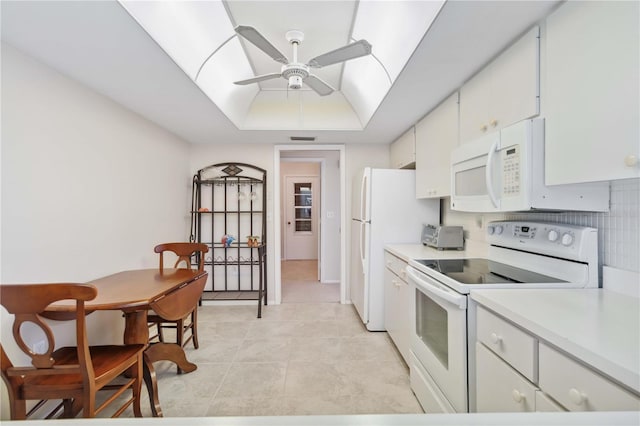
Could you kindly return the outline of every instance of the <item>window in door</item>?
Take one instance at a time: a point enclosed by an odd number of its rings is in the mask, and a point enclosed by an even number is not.
[[[308,183],[294,183],[294,199],[295,221],[295,232],[312,232],[312,185],[309,181]]]

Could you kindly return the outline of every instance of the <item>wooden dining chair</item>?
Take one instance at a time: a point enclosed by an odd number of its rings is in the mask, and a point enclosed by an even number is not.
[[[195,348],[199,348],[197,328],[197,313],[198,303],[196,302],[187,316],[176,319],[169,319],[153,311],[148,314],[148,322],[151,327],[155,326],[157,330],[157,335],[151,338],[157,337],[160,342],[165,342],[163,331],[165,329],[176,329],[176,343],[183,348],[191,340]],[[173,268],[177,268],[183,261],[187,268],[192,269],[192,255],[197,254],[199,261],[199,266],[198,270],[204,271],[204,255],[208,252],[209,248],[206,244],[196,243],[174,242],[175,243],[166,243],[157,245],[154,249],[155,253],[159,253],[159,269],[161,272],[164,268],[164,254],[167,252],[172,252],[178,257]],[[185,339],[186,332],[190,332],[189,337]]]
[[[115,412],[112,417],[120,416],[132,403],[135,417],[141,417],[140,396],[143,371],[143,354],[145,344],[88,346],[87,338],[85,302],[95,298],[98,292],[93,285],[61,283],[50,284],[0,285],[0,303],[9,313],[14,315],[13,328],[13,337],[17,346],[31,361],[31,365],[18,366],[11,362],[1,342],[1,373],[9,394],[11,420],[24,420],[47,401],[62,400],[61,404],[53,410],[52,417],[63,408],[61,417],[75,417],[81,409],[83,417],[94,417],[113,402],[121,402],[120,396],[131,390],[132,394]],[[76,345],[57,348],[53,332],[45,318],[45,309],[52,303],[61,300],[74,300],[76,308],[75,313],[48,317],[60,321],[75,320]],[[46,347],[37,352],[28,345],[25,338],[28,331],[30,335],[43,335]],[[105,400],[99,404],[95,401],[97,391],[110,391]],[[27,401],[40,401],[27,413]],[[22,327],[29,322],[32,327]]]

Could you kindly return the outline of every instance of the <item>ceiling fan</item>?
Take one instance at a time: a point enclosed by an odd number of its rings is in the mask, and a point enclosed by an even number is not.
[[[300,89],[303,82],[321,96],[330,95],[335,89],[315,75],[310,73],[310,68],[318,68],[346,61],[370,54],[372,50],[372,45],[363,39],[315,57],[304,64],[298,62],[297,51],[298,46],[304,39],[304,32],[296,30],[287,31],[285,37],[293,47],[293,61],[289,62],[288,58],[283,54],[253,27],[249,26],[237,26],[234,31],[260,49],[276,61],[283,64],[279,73],[272,73],[234,82],[239,86],[282,77],[287,80],[289,89]]]

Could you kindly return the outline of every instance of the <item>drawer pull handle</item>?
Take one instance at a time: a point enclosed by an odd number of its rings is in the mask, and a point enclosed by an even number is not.
[[[393,285],[397,287],[401,287],[401,282],[398,281],[394,279],[393,281]]]
[[[514,389],[512,392],[512,396],[513,400],[517,403],[519,403],[523,402],[526,398],[526,396],[518,390]]]
[[[500,344],[502,340],[502,337],[495,333],[491,333],[490,337],[492,342],[495,344]]]
[[[406,269],[403,268],[400,272],[400,276],[405,279],[407,278],[407,274]]]
[[[569,392],[569,397],[574,404],[578,405],[582,405],[587,399],[587,395],[579,391],[578,389],[572,388]]]

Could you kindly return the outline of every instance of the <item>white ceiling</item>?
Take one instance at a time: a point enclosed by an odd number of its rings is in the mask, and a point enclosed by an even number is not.
[[[316,136],[316,143],[389,143],[404,132],[517,37],[553,10],[559,1],[448,1],[366,127],[360,131],[311,131],[239,130],[226,116],[171,59],[116,1],[28,1],[24,2],[3,0],[0,4],[2,17],[2,40],[114,100],[192,143],[223,143],[238,142],[290,143],[289,136]],[[353,1],[329,1],[325,9],[304,10],[305,1],[260,1],[266,8],[257,14],[254,2],[229,0],[226,7],[237,24],[254,26],[285,54],[290,56],[290,48],[284,37],[286,31],[304,25],[305,39],[299,51],[302,61],[347,43],[352,24],[350,11],[357,7]],[[278,64],[260,52],[250,52],[254,47],[245,42],[256,75],[279,71]],[[318,75],[339,87],[341,66],[318,70]],[[283,79],[262,83],[265,90],[287,84]],[[337,14],[332,7],[344,8]]]

